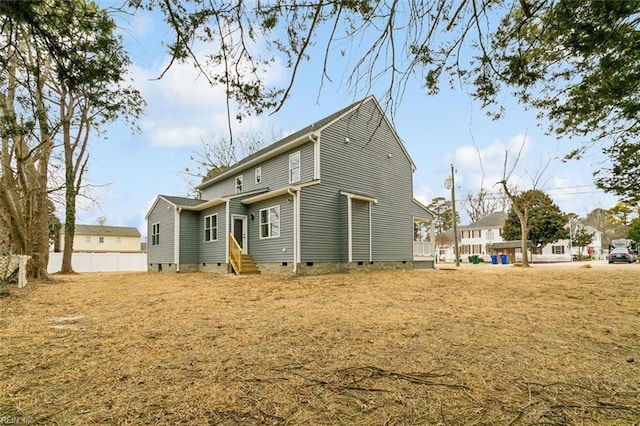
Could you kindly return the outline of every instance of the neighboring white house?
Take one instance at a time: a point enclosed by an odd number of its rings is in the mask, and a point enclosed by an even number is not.
[[[531,258],[533,262],[548,262],[571,261],[573,256],[579,255],[601,257],[603,253],[602,244],[602,232],[592,227],[583,225],[575,220],[571,220],[564,228],[570,231],[570,239],[560,240],[554,243],[548,244],[540,249],[538,253],[534,253]],[[468,225],[458,226],[458,242],[461,261],[468,261],[470,256],[477,255],[485,261],[491,261],[491,244],[504,242],[502,232],[507,214],[503,212],[495,212]],[[591,244],[582,248],[582,254],[580,248],[572,245],[572,238],[579,229],[584,229],[588,232],[594,234]],[[438,247],[439,258],[448,261],[455,261],[453,242],[450,245],[442,244]],[[521,260],[521,249],[515,249],[515,260]],[[453,241],[452,234],[450,230],[451,236],[451,241]]]
[[[97,225],[76,225],[73,246],[73,252],[87,252],[100,253],[113,252],[126,253],[141,252],[141,233],[134,227],[111,226]],[[64,251],[64,232],[61,230],[60,239],[60,250]]]

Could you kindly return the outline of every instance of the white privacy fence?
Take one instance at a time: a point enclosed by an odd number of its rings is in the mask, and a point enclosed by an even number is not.
[[[72,267],[75,272],[105,272],[128,271],[147,271],[147,253],[73,253],[72,258]],[[63,253],[50,253],[47,271],[52,274],[61,270]]]

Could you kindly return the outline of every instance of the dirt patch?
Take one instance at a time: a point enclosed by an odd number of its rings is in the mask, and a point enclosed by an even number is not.
[[[88,274],[56,278],[55,282],[0,299],[1,359],[0,418],[32,419],[34,423],[81,424],[127,423],[264,424],[639,424],[640,401],[640,270],[620,268],[541,268],[483,267],[452,270],[359,273],[293,278],[274,276],[231,277],[203,274]]]

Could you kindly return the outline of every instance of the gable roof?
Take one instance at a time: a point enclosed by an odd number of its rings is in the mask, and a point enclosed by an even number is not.
[[[75,224],[75,235],[85,235],[108,236],[135,237],[139,238],[141,235],[137,228],[133,227],[114,226],[96,225]]]
[[[507,215],[507,213],[499,211],[490,214],[468,225],[458,226],[458,229],[475,229],[496,228],[500,228],[504,226]]]
[[[357,110],[363,105],[369,102],[373,102],[392,131],[397,141],[410,163],[413,170],[417,169],[415,165],[404,145],[395,131],[375,97],[371,95],[325,117],[291,134],[244,158],[217,175],[197,186],[196,189],[202,189],[207,187],[214,183],[249,167],[256,162],[276,155],[286,149],[311,140],[317,140],[321,131],[339,119],[348,114]]]

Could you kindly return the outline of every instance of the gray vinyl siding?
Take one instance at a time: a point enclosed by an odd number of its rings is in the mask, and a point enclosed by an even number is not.
[[[262,201],[251,205],[247,213],[249,217],[248,225],[249,253],[256,262],[287,262],[291,265],[294,261],[293,211],[294,203],[286,200],[292,196],[285,195]],[[275,206],[280,206],[280,237],[260,239],[260,210]],[[251,214],[254,214],[254,220],[250,219]]]
[[[339,194],[338,190],[325,185],[323,180],[322,184],[306,187],[301,190],[300,207],[301,214],[300,223],[300,239],[301,253],[300,258],[301,262],[347,262],[347,204],[346,197]]]
[[[314,169],[314,142],[308,142],[254,166],[232,175],[206,188],[202,189],[201,194],[201,199],[208,200],[235,194],[235,178],[240,175],[243,175],[243,192],[249,192],[257,189],[268,188],[272,191],[290,185],[289,178],[289,155],[300,150],[301,166],[300,175],[300,182],[308,181],[313,179]],[[258,184],[255,183],[255,169],[260,166],[262,170],[262,181]]]
[[[352,259],[354,262],[361,261],[369,262],[369,247],[370,243],[369,234],[369,203],[364,201],[352,200]]]
[[[205,263],[209,264],[214,263],[224,263],[226,258],[226,220],[225,216],[226,208],[226,204],[223,204],[210,208],[200,212],[200,221],[199,223],[201,231],[199,240],[200,254],[200,263]],[[217,232],[217,241],[204,242],[204,217],[214,214],[217,214],[218,231]]]
[[[148,264],[169,263],[174,263],[174,231],[175,217],[174,219],[175,210],[174,206],[162,199],[158,199],[156,204],[148,216],[147,223],[148,244],[147,248]],[[156,223],[160,223],[160,236],[158,245],[151,245],[152,226]]]
[[[201,237],[202,231],[199,212],[198,212],[184,210],[180,212],[180,254],[179,261],[181,264],[186,263],[192,264],[199,263],[199,246],[198,242]]]
[[[346,260],[341,245],[346,238],[345,231],[346,212],[341,207],[339,190],[371,196],[379,201],[372,208],[373,261],[400,261],[412,259],[413,215],[414,211],[411,164],[385,120],[381,116],[373,101],[362,105],[360,109],[342,118],[322,131],[320,138],[321,184],[316,187],[304,188],[301,203],[301,258],[310,261],[335,261],[340,258]],[[348,136],[349,142],[344,142]]]

